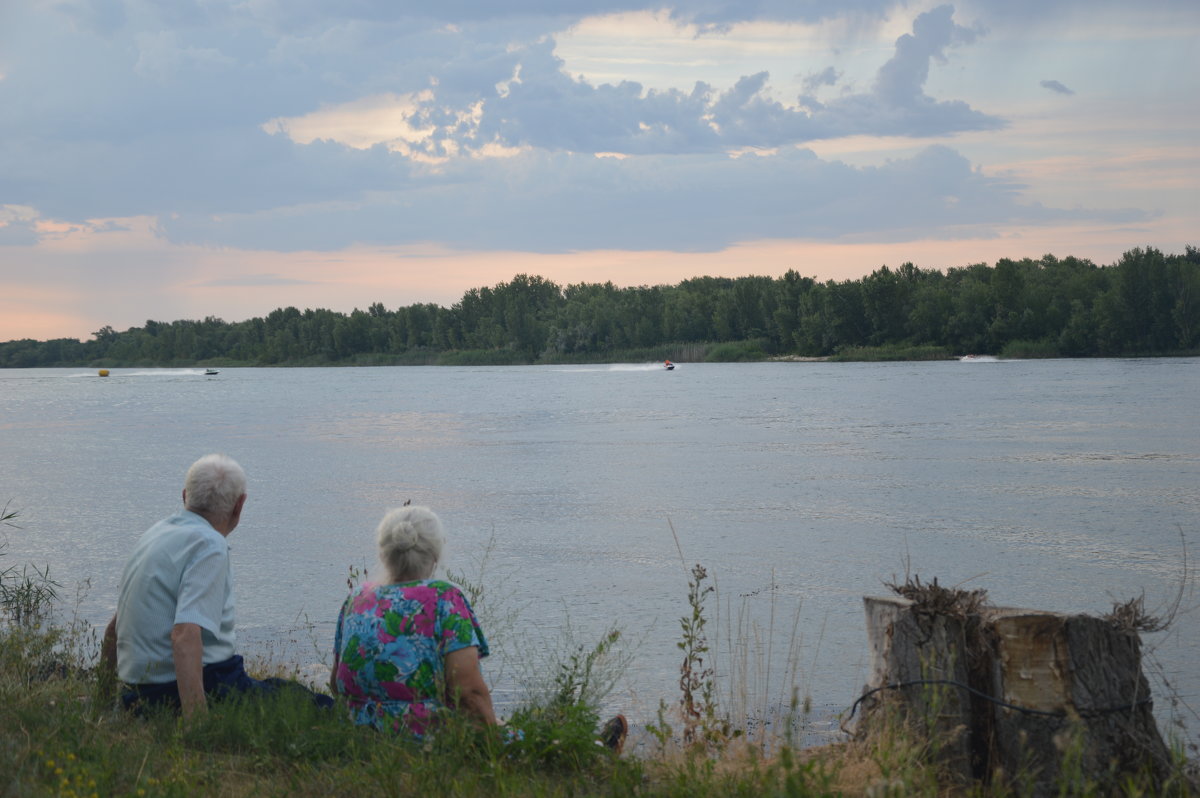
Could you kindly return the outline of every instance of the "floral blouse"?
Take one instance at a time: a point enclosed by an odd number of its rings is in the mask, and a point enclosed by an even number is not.
[[[480,658],[489,654],[486,639],[463,592],[456,584],[442,580],[424,580],[398,584],[362,585],[349,596],[339,614],[335,635],[337,691],[347,697],[354,723],[395,731],[405,729],[420,736],[428,729],[444,704],[444,657],[453,650],[477,646]]]

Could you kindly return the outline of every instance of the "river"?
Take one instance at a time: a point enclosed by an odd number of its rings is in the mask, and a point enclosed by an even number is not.
[[[704,564],[718,591],[709,596],[711,659],[727,688],[753,704],[785,699],[792,685],[822,707],[846,707],[863,688],[868,662],[861,598],[908,574],[987,591],[994,604],[1097,613],[1143,593],[1148,609],[1164,611],[1183,589],[1182,608],[1169,631],[1146,636],[1149,670],[1162,674],[1189,706],[1200,707],[1200,617],[1191,566],[1200,527],[1200,358],[892,363],[681,364],[671,373],[654,364],[472,368],[225,369],[209,378],[199,369],[114,369],[107,379],[85,369],[0,370],[0,501],[21,512],[1,564],[44,563],[64,586],[64,610],[100,625],[112,614],[121,566],[141,531],[177,507],[184,469],[201,453],[226,451],[247,468],[250,495],[241,526],[231,535],[242,651],[306,666],[327,658],[335,619],[352,565],[374,571],[373,529],[385,510],[409,500],[434,507],[448,528],[448,568],[486,587],[480,609],[497,654],[484,667],[502,705],[511,705],[530,681],[544,683],[551,652],[592,645],[610,625],[620,629],[629,662],[609,700],[643,721],[678,696],[679,618],[687,612],[687,565]]]

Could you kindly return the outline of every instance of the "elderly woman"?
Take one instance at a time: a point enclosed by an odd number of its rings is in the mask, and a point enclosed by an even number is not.
[[[379,555],[388,578],[385,584],[363,584],[348,597],[340,612],[335,635],[335,657],[330,689],[346,697],[355,723],[383,729],[424,734],[436,721],[436,716],[447,709],[459,711],[489,726],[496,723],[490,692],[481,675],[479,660],[488,654],[487,642],[463,591],[454,583],[431,578],[443,550],[444,538],[439,518],[427,507],[407,506],[389,511],[377,528]]]

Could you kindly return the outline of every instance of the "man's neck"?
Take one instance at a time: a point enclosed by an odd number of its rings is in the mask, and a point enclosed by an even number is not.
[[[228,537],[233,528],[229,524],[228,519],[223,519],[213,514],[184,507],[190,512],[203,518],[219,533],[224,537]]]

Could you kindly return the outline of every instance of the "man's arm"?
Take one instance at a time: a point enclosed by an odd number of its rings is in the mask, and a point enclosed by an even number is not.
[[[180,623],[174,625],[171,632],[171,639],[176,678],[180,699],[182,714],[185,720],[197,712],[205,713],[207,706],[203,683],[203,676],[201,627],[193,623]]]
[[[102,641],[99,666],[97,672],[101,700],[111,701],[115,695],[117,680],[117,649],[116,616],[114,615],[106,628]]]

